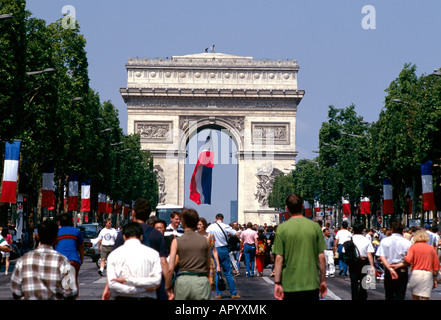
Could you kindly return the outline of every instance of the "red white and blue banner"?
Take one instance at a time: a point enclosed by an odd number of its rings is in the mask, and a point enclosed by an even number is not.
[[[190,189],[190,199],[199,205],[202,204],[211,204],[212,178],[212,170],[214,166],[214,156],[213,145],[210,132],[207,138],[205,143],[202,147],[198,157],[197,163],[194,170],[191,180]]]
[[[387,178],[386,178],[384,179],[383,180],[383,214],[392,214],[394,213],[393,202],[393,192],[391,180]]]
[[[19,157],[20,151],[21,141],[15,141],[11,142],[5,142],[5,155],[3,175],[2,189],[0,198],[0,202],[16,203],[17,193],[17,182],[19,161]]]
[[[50,209],[54,208],[55,201],[54,192],[54,171],[53,167],[44,170],[42,174],[42,198],[41,207],[47,207],[49,211]]]
[[[370,201],[369,197],[361,197],[360,200],[360,214],[369,214],[371,213],[370,208]]]
[[[304,201],[304,207],[305,213],[305,217],[312,217],[312,211],[310,203],[308,201]]]
[[[78,199],[79,195],[78,194],[79,187],[78,176],[74,174],[69,176],[68,195],[68,210],[71,210],[78,211],[79,206]]]
[[[317,213],[321,211],[321,206],[319,201],[318,200],[314,200],[314,212],[317,216]]]
[[[427,161],[426,163],[422,164],[421,165],[422,192],[423,200],[423,210],[426,211],[432,210],[436,210],[434,198],[433,187],[432,168],[433,164],[432,161]]]
[[[342,203],[343,215],[346,216],[350,216],[351,212],[350,204],[349,200],[348,200],[343,197],[342,198]]]
[[[98,204],[97,213],[102,214],[102,213],[106,213],[106,194],[100,193],[98,193]]]
[[[81,207],[80,211],[86,212],[90,212],[90,184],[89,180],[87,180],[81,183]]]
[[[130,205],[128,204],[124,204],[124,208],[123,213],[125,215],[129,215],[130,211]]]

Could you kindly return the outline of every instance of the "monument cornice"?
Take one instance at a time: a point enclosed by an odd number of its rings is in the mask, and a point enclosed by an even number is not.
[[[224,89],[214,88],[210,89],[206,88],[154,88],[144,87],[142,88],[120,88],[120,93],[125,102],[130,98],[178,98],[182,99],[189,98],[195,99],[199,98],[203,99],[210,98],[223,98],[262,99],[292,99],[300,101],[306,92],[304,90],[290,89],[245,89],[238,88],[234,89]]]

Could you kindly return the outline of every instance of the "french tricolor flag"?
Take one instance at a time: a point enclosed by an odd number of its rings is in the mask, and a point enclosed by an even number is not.
[[[304,201],[305,217],[311,217],[312,215],[312,211],[310,203],[308,201]]]
[[[393,202],[393,193],[391,180],[387,178],[386,178],[384,179],[383,180],[383,214],[392,214],[394,213]]]
[[[68,198],[68,210],[78,211],[78,190],[79,189],[78,176],[76,175],[70,175],[69,177]]]
[[[423,194],[423,210],[426,211],[432,210],[436,210],[434,199],[433,186],[432,172],[432,168],[433,164],[432,161],[427,161],[426,163],[422,164],[421,165],[422,192]]]
[[[0,202],[16,203],[17,189],[17,182],[19,161],[19,157],[20,151],[21,141],[15,141],[11,142],[5,142],[5,155],[3,175],[2,189],[0,198]]]
[[[129,215],[130,211],[130,205],[128,204],[124,204],[124,208],[123,213],[125,215]]]
[[[370,201],[369,197],[361,197],[360,202],[360,213],[363,214],[369,214],[371,213],[370,208]]]
[[[191,180],[190,189],[190,199],[199,205],[202,204],[211,204],[212,176],[212,170],[214,166],[214,156],[211,132],[207,138],[205,143],[201,149],[198,158]]]
[[[97,213],[103,214],[101,213],[106,213],[106,194],[100,193],[98,193],[98,208]]]
[[[54,207],[55,200],[54,195],[54,169],[55,168],[52,167],[45,169],[42,175],[42,198],[41,207],[46,207],[50,208]]]
[[[80,210],[84,212],[90,212],[90,182],[91,181],[87,180],[81,183],[81,208]]]
[[[314,211],[316,215],[318,212],[320,212],[321,208],[320,203],[318,200],[314,200]]]
[[[343,197],[342,198],[342,203],[343,215],[345,216],[349,216],[351,212],[350,208],[350,204],[349,200],[348,200]]]

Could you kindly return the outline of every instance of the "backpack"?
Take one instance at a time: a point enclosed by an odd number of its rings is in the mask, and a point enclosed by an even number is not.
[[[354,265],[358,258],[359,254],[358,250],[351,237],[350,239],[343,243],[344,252],[342,254],[342,258],[343,262],[347,264],[349,266]]]

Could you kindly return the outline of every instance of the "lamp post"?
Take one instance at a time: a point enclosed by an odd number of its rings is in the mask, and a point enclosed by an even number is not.
[[[8,19],[13,18],[13,15],[11,14],[1,14],[0,17],[0,19]]]

